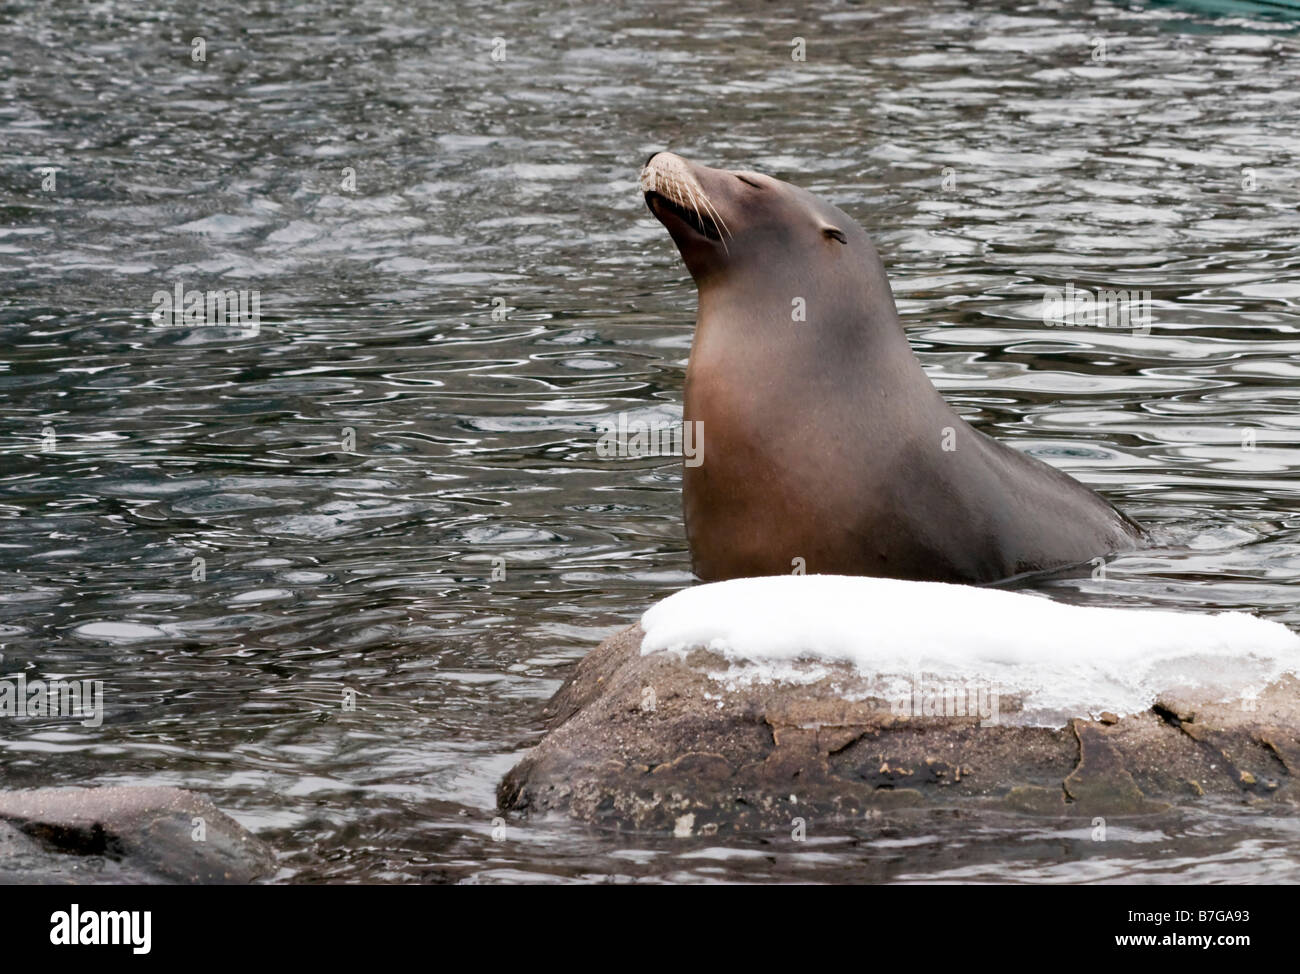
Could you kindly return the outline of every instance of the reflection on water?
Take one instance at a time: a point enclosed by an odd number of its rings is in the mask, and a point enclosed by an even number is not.
[[[1076,2],[839,4],[791,18],[755,2],[677,5],[401,4],[201,5],[153,14],[130,2],[5,8],[0,107],[0,357],[0,671],[104,679],[110,716],[99,729],[31,718],[3,726],[2,784],[169,783],[199,789],[283,850],[282,878],[299,880],[798,879],[1043,881],[1297,878],[1294,823],[1217,807],[1117,830],[1103,847],[1043,822],[979,822],[946,813],[792,847],[785,836],[754,836],[721,846],[603,835],[562,823],[510,825],[505,843],[491,838],[495,782],[539,734],[541,704],[594,641],[689,581],[674,462],[598,459],[597,424],[619,411],[675,416],[692,330],[694,287],[636,192],[636,170],[651,150],[669,147],[707,164],[761,169],[828,196],[876,235],[914,344],[934,380],[972,422],[1070,470],[1159,531],[1162,547],[1114,559],[1102,581],[1080,573],[1037,582],[1059,598],[1097,603],[1252,609],[1294,625],[1300,558],[1296,434],[1300,421],[1299,41],[1285,25],[1201,19],[1175,9]],[[1041,326],[1042,291],[1069,285],[1151,291],[1150,333]],[[155,326],[151,294],[176,287],[260,290],[260,328]],[[793,37],[806,39],[807,61],[790,60]]]

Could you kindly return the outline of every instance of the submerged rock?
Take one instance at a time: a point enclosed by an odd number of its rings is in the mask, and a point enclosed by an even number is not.
[[[971,807],[1051,817],[1144,815],[1211,795],[1285,806],[1300,805],[1300,682],[1288,674],[1255,695],[1225,704],[1165,694],[1143,711],[1121,716],[1108,712],[1055,727],[1016,723],[1021,701],[1002,694],[995,715],[944,716],[944,707],[922,706],[918,715],[879,695],[879,686],[848,663],[823,660],[777,681],[748,679],[722,655],[704,649],[641,654],[642,629],[638,624],[609,638],[583,660],[546,707],[549,731],[534,750],[506,775],[497,792],[502,809],[526,813],[563,813],[589,823],[682,835],[789,828],[792,819],[853,820],[898,808]]]
[[[205,798],[180,789],[156,787],[105,787],[101,788],[53,788],[0,793],[0,883],[246,883],[275,871],[273,851]]]

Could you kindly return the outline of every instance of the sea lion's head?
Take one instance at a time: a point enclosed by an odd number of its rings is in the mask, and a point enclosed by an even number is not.
[[[694,279],[701,285],[721,271],[749,267],[761,268],[763,273],[772,273],[772,253],[799,253],[811,262],[836,260],[842,249],[870,244],[862,230],[842,212],[801,188],[753,171],[716,169],[698,165],[668,151],[652,155],[641,172],[640,185],[649,209],[669,231]]]
[[[819,322],[827,335],[841,335],[845,349],[868,350],[856,335],[871,334],[907,349],[885,270],[869,237],[849,215],[804,189],[754,171],[716,169],[695,164],[673,153],[660,151],[649,158],[639,180],[648,207],[670,233],[700,292],[700,326],[723,327],[733,334],[792,318],[792,306],[805,307],[807,317],[793,319]],[[705,310],[722,308],[717,315]]]

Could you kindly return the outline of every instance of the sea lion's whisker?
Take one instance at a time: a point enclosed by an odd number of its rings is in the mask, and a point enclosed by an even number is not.
[[[657,185],[656,191],[663,195],[672,202],[677,203],[676,197],[675,178],[670,171],[666,171],[660,174],[662,177],[662,185]]]
[[[727,236],[733,236],[725,222],[701,188],[701,196],[704,203],[709,210],[716,225],[720,227],[723,232]]]
[[[702,228],[706,219],[713,224],[716,230],[720,223],[720,219],[702,212],[701,204],[710,209],[712,208],[703,189],[693,180],[683,180],[683,184],[690,197],[690,205]],[[723,244],[724,252],[729,254],[729,250],[721,233],[718,233],[718,240]]]
[[[686,193],[685,185],[680,173],[674,171],[670,173],[672,181],[673,191],[673,201],[680,206],[688,209],[690,205]]]
[[[688,197],[688,205],[702,226],[704,225],[704,217],[701,211],[699,203],[699,198],[694,185],[689,179],[683,179],[683,185]]]
[[[699,222],[702,228],[704,225],[703,218],[699,208],[696,194],[694,188],[688,178],[683,177],[681,185],[686,196],[686,205],[694,215]]]
[[[696,193],[689,177],[683,177],[682,182],[682,186],[687,198],[686,204],[695,217],[701,229],[704,229],[705,225],[704,218],[700,210]]]
[[[695,209],[698,216],[704,216],[700,209],[701,205],[707,212],[708,218],[723,232],[728,236],[733,236],[719,213],[698,181],[692,178],[690,182],[693,197],[696,201]]]
[[[702,187],[696,184],[699,191],[698,200],[708,211],[707,217],[718,231],[718,240],[723,245],[724,253],[730,254],[725,237],[732,236],[729,229],[709,199]],[[697,204],[697,214],[700,212]]]

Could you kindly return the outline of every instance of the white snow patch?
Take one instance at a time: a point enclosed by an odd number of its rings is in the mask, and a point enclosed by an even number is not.
[[[888,700],[920,700],[917,692],[962,687],[974,702],[977,690],[1021,697],[1023,709],[1013,722],[1054,726],[1107,710],[1121,715],[1146,711],[1160,694],[1178,689],[1200,692],[1208,702],[1242,699],[1244,707],[1266,685],[1287,673],[1300,674],[1300,637],[1283,625],[1238,612],[1199,613],[1070,605],[1027,593],[962,585],[847,576],[793,575],[734,580],[688,588],[663,600],[644,613],[642,654],[704,647],[726,656],[732,668],[714,676],[732,689],[757,682],[813,682],[830,674],[820,663],[849,662],[867,681],[871,695]]]

